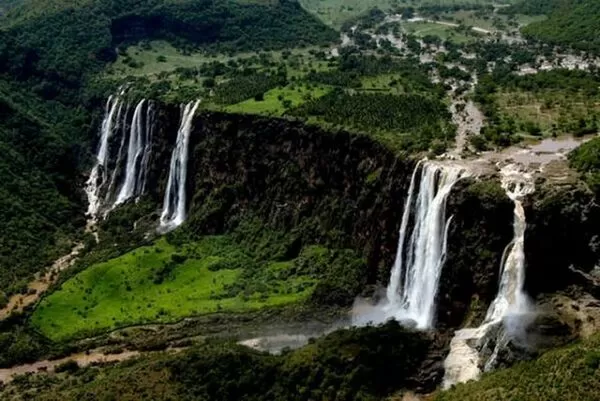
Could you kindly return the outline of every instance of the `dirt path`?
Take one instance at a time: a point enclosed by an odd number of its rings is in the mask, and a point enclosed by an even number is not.
[[[459,156],[468,145],[468,138],[472,135],[479,135],[484,123],[484,115],[471,100],[465,102],[463,98],[455,99],[454,98],[450,108],[453,123],[457,125],[456,143],[455,147],[451,152],[454,156]],[[465,107],[459,110],[459,104],[463,105]]]
[[[177,348],[169,348],[165,351],[151,351],[143,352],[126,350],[117,354],[106,354],[99,349],[86,353],[73,354],[67,357],[55,360],[47,360],[39,361],[34,363],[16,366],[4,369],[0,369],[0,383],[6,384],[14,380],[15,376],[31,373],[46,372],[54,372],[56,367],[67,362],[74,361],[81,367],[85,367],[94,364],[101,364],[115,362],[119,362],[133,358],[142,355],[149,355],[164,352],[177,353],[185,350],[184,346]]]
[[[125,351],[118,354],[104,354],[100,352],[92,352],[88,354],[82,353],[71,355],[68,357],[56,360],[46,360],[40,361],[30,364],[22,365],[0,370],[0,381],[6,384],[13,380],[15,376],[28,373],[47,372],[53,372],[57,366],[69,361],[75,361],[81,367],[87,366],[93,363],[105,363],[122,361],[140,355],[139,351]]]
[[[30,283],[28,287],[29,290],[27,294],[18,294],[11,297],[8,303],[4,308],[0,309],[0,321],[5,319],[13,312],[20,312],[26,307],[36,302],[40,297],[56,279],[58,273],[72,266],[75,262],[78,256],[84,247],[83,243],[76,243],[69,254],[63,256],[55,261],[47,272],[41,277],[38,275],[35,280]]]

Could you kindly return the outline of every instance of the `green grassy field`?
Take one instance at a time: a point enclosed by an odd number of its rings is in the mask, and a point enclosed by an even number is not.
[[[318,98],[328,93],[332,89],[326,86],[317,86],[309,88],[304,85],[293,86],[289,85],[284,88],[277,88],[269,91],[264,94],[264,99],[259,101],[254,99],[249,99],[243,102],[232,105],[225,108],[226,111],[234,113],[245,113],[281,116],[287,109],[298,106],[311,98]]]
[[[223,63],[247,60],[261,54],[271,60],[277,62],[283,60],[283,51],[255,52],[245,52],[232,54],[210,53],[199,51],[184,53],[165,41],[158,40],[148,42],[143,45],[130,46],[122,52],[108,70],[108,77],[145,76],[151,76],[163,73],[173,72],[178,68],[196,68],[203,64],[217,61]],[[299,68],[312,59],[309,52],[318,49],[313,47],[289,49],[289,59],[297,61]],[[127,64],[128,59],[134,61],[131,65]]]
[[[44,299],[32,315],[31,323],[45,335],[54,340],[60,340],[91,333],[139,323],[175,321],[186,316],[218,312],[242,312],[248,310],[292,303],[308,298],[317,280],[307,275],[290,274],[294,261],[271,261],[260,265],[250,256],[251,251],[235,243],[228,236],[204,237],[200,241],[181,246],[174,246],[161,239],[151,246],[142,247],[117,258],[91,266],[63,284],[60,289]],[[322,248],[313,247],[304,252],[313,253],[323,252]],[[251,265],[254,270],[252,274],[247,274]]]
[[[468,34],[463,33],[458,31],[456,27],[430,22],[418,21],[420,22],[407,22],[402,24],[403,28],[409,33],[411,33],[419,37],[424,37],[429,35],[438,37],[444,40],[448,40],[452,42],[462,44],[462,43],[473,42],[477,40],[477,38],[482,36],[473,31]]]

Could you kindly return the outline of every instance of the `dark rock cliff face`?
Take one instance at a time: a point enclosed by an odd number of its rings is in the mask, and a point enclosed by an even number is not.
[[[387,280],[387,275],[395,254],[404,201],[414,164],[411,159],[401,159],[381,145],[367,138],[346,133],[327,133],[318,128],[287,120],[215,113],[205,113],[197,116],[191,138],[191,149],[188,182],[191,195],[189,225],[199,232],[221,232],[244,216],[253,213],[273,227],[285,230],[297,229],[301,231],[303,241],[357,249],[365,254],[369,268],[369,281]]]
[[[448,248],[446,260],[442,274],[438,296],[438,323],[452,327],[459,327],[462,323],[472,326],[477,326],[485,315],[487,308],[497,294],[498,278],[503,251],[513,238],[513,203],[505,194],[497,179],[491,177],[481,181],[467,180],[457,183],[448,200],[447,207],[447,216],[453,216],[448,236]]]
[[[367,261],[367,283],[386,285],[395,256],[404,203],[415,162],[408,158],[401,158],[373,140],[344,132],[332,133],[294,121],[256,116],[203,112],[196,116],[191,136],[188,175],[188,229],[198,234],[222,233],[234,227],[243,217],[256,216],[274,228],[298,233],[298,249],[304,245],[319,243],[334,247],[347,247],[361,251]],[[479,325],[496,294],[502,254],[513,237],[513,203],[505,194],[495,176],[483,179],[461,181],[454,188],[447,202],[447,215],[453,217],[448,240],[448,250],[438,293],[437,325],[441,328]],[[600,214],[589,193],[582,189],[568,191],[541,187],[526,204],[528,225],[526,237],[527,290],[532,296],[562,288],[575,282],[568,265],[573,264],[587,271],[593,267],[599,252],[597,230]],[[149,175],[150,199],[161,209],[172,151],[176,140],[180,111],[177,107],[161,106],[153,150],[153,159]]]
[[[558,187],[540,182],[526,209],[528,227],[526,232],[525,247],[527,264],[526,289],[532,296],[564,289],[571,284],[579,284],[581,276],[573,272],[570,267],[587,273],[600,261],[600,206],[596,204],[594,195],[586,188],[579,184]]]

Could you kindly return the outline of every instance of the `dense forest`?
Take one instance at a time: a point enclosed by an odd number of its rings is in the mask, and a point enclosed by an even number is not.
[[[85,152],[85,113],[80,113],[76,110],[67,111],[61,104],[43,104],[35,97],[22,92],[0,79],[0,146],[3,156],[0,160],[0,218],[3,222],[3,229],[0,235],[0,305],[4,299],[3,292],[8,294],[27,289],[24,279],[69,249],[67,238],[76,227],[83,224],[82,218],[76,218],[77,212],[84,206],[78,190],[78,169]]]
[[[600,3],[594,0],[573,0],[569,1],[559,0],[552,1],[539,1],[530,6],[525,2],[525,11],[530,13],[549,14],[549,18],[544,21],[532,24],[522,29],[525,36],[553,44],[569,46],[579,50],[600,53],[600,40],[598,26],[598,20],[600,16]]]
[[[443,102],[420,95],[409,94],[405,95],[365,94],[348,94],[341,91],[335,91],[318,99],[310,101],[296,109],[292,111],[293,115],[319,118],[336,126],[348,126],[360,131],[379,129],[386,131],[393,131],[404,134],[397,136],[400,148],[415,151],[427,151],[432,146],[442,153],[455,136],[451,128],[444,126],[444,120],[449,120],[449,114]]]

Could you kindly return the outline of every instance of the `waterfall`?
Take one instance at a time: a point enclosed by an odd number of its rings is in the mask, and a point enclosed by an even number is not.
[[[188,156],[189,137],[192,126],[194,115],[201,101],[189,102],[184,108],[182,114],[175,147],[172,154],[169,174],[160,222],[159,231],[164,232],[171,230],[182,224],[186,216],[186,187]]]
[[[119,120],[114,117],[116,113],[121,110],[122,102],[118,96],[110,96],[107,101],[105,108],[105,115],[101,127],[99,147],[97,152],[94,165],[91,171],[90,176],[86,184],[86,192],[89,204],[87,214],[93,218],[95,218],[101,205],[100,197],[102,189],[106,183],[108,174],[107,168],[109,153],[109,140],[113,133],[115,122]]]
[[[522,203],[524,197],[534,192],[535,188],[533,178],[530,174],[521,171],[514,165],[509,165],[501,170],[501,184],[507,195],[514,203],[513,241],[509,245],[510,251],[505,258],[502,267],[500,284],[498,294],[488,310],[486,320],[494,320],[502,317],[508,313],[526,313],[529,309],[529,301],[527,296],[523,291],[525,279],[525,262],[524,245],[526,226],[525,212]]]
[[[479,328],[467,328],[456,332],[450,346],[450,352],[445,361],[445,367],[444,388],[448,388],[457,383],[479,378],[482,366],[486,372],[494,367],[498,353],[507,343],[507,335],[511,335],[519,321],[520,317],[530,310],[529,299],[524,291],[525,273],[525,262],[524,245],[526,226],[526,220],[522,201],[524,197],[534,192],[535,188],[533,178],[530,174],[522,171],[515,165],[509,165],[500,170],[501,184],[507,195],[514,203],[513,239],[506,249],[501,265],[498,293],[488,309],[484,321]],[[490,343],[494,343],[491,355],[487,359],[482,361],[481,353]]]
[[[135,195],[137,190],[141,189],[141,184],[138,180],[138,172],[146,145],[144,142],[145,138],[144,131],[143,108],[146,99],[142,99],[137,105],[134,112],[131,124],[128,144],[127,157],[125,172],[125,178],[115,202],[114,206],[121,204]]]
[[[446,200],[453,186],[461,179],[471,174],[461,166],[421,160],[417,165],[413,173],[403,214],[396,257],[386,294],[386,299],[371,311],[355,316],[355,323],[360,324],[371,322],[378,323],[391,318],[401,321],[413,320],[418,328],[425,329],[432,327],[434,323],[436,295],[446,252],[448,230],[451,219],[446,218]]]
[[[95,219],[102,209],[104,217],[115,207],[123,203],[134,196],[138,197],[145,192],[149,163],[151,155],[155,116],[154,102],[143,100],[136,105],[132,116],[130,112],[130,105],[123,100],[125,90],[121,89],[118,95],[113,95],[108,98],[100,131],[100,139],[94,165],[86,185],[86,191],[89,204],[87,213]],[[111,159],[111,137],[120,135],[120,142],[115,161]],[[119,181],[124,176],[118,191],[114,191]]]
[[[116,163],[111,173],[110,183],[105,195],[104,203],[108,204],[114,194],[114,189],[116,185],[117,178],[119,170],[119,167],[122,163],[124,155],[124,151],[127,135],[126,131],[128,126],[127,123],[127,117],[129,113],[130,106],[131,105],[127,104],[124,114],[122,116],[122,104],[118,112],[117,121],[120,124],[114,129],[118,132],[121,131],[121,138],[120,145],[118,151]]]
[[[149,102],[146,111],[146,121],[144,133],[144,140],[145,146],[143,152],[139,174],[137,178],[137,182],[140,183],[138,187],[139,189],[139,194],[145,193],[148,172],[148,168],[152,147],[152,143],[155,125],[154,123],[155,119],[155,111],[153,102]]]

